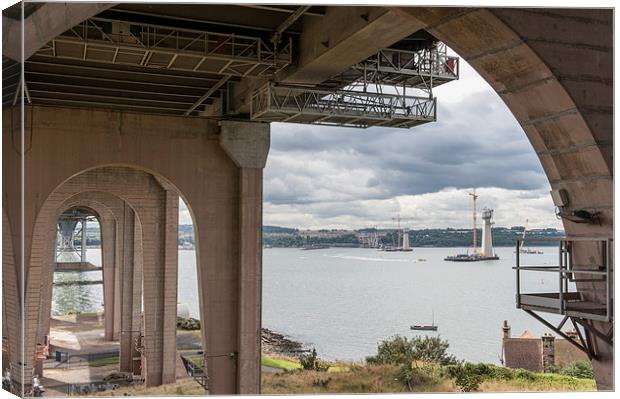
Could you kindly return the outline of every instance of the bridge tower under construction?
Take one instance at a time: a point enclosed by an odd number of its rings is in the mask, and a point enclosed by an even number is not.
[[[481,251],[483,256],[487,257],[491,257],[495,256],[492,240],[492,225],[493,209],[484,208],[482,212],[483,225],[482,230],[482,247]]]

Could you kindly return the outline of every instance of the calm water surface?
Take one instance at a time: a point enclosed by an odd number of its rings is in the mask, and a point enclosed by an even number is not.
[[[378,342],[396,334],[412,337],[416,335],[439,335],[449,341],[451,353],[462,359],[498,363],[501,350],[502,323],[506,318],[512,326],[512,335],[519,335],[526,329],[538,335],[549,331],[526,313],[515,308],[515,291],[514,252],[512,248],[497,248],[500,261],[461,263],[443,261],[444,256],[464,252],[465,248],[415,248],[411,253],[381,252],[371,249],[346,248],[304,251],[299,249],[272,248],[264,250],[263,301],[263,326],[278,331],[317,349],[320,356],[327,359],[359,360],[375,352]],[[188,305],[192,316],[198,318],[198,299],[194,251],[180,250],[179,255],[179,301]],[[101,308],[101,286],[54,288],[54,310],[59,313],[69,302],[66,297],[77,297],[72,301],[92,311]],[[557,276],[548,272],[522,276],[523,284],[532,291],[557,290]],[[545,247],[543,255],[522,255],[525,263],[543,265],[557,263],[557,248]],[[410,324],[431,323],[433,312],[439,332],[416,332],[409,329]],[[100,273],[80,273],[91,279],[100,278]],[[99,250],[89,250],[88,257],[99,258]]]

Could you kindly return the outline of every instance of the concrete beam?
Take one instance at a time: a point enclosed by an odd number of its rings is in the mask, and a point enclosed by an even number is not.
[[[397,9],[390,9],[382,7],[364,7],[330,6],[322,18],[303,17],[303,32],[299,41],[299,58],[296,66],[292,66],[277,74],[275,81],[291,84],[315,85],[345,71],[353,65],[375,54],[381,49],[389,46],[423,28],[426,25]],[[250,113],[251,94],[269,81],[265,78],[246,78],[233,85],[229,99],[229,113],[237,115],[246,115]],[[203,115],[221,115],[221,106],[207,106]]]
[[[242,122],[236,121],[221,121],[219,140],[220,145],[237,166],[243,168],[264,168],[266,163],[270,145],[270,125],[265,123]]]
[[[21,22],[4,16],[2,21],[3,35],[2,51],[3,55],[22,63],[21,44],[23,28],[24,47],[23,60],[26,60],[49,41],[88,18],[116,5],[116,3],[100,3],[94,2],[78,3],[50,2],[42,5],[24,20],[23,26]]]
[[[329,6],[323,18],[303,18],[303,32],[300,38],[299,51],[299,60],[296,68],[284,71],[278,79],[283,82],[293,84],[318,84],[346,70],[352,65],[367,58],[381,49],[389,46],[423,28],[423,24],[406,16],[397,11],[382,7],[367,7]]]

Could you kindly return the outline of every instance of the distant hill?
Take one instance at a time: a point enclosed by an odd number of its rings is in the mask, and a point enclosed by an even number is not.
[[[295,234],[298,230],[294,228],[281,227],[277,226],[271,226],[267,225],[263,227],[263,234]],[[193,234],[193,225],[189,224],[179,224],[179,232],[181,235],[186,234]]]
[[[297,233],[298,230],[293,228],[289,228],[276,226],[263,226],[263,233],[266,234],[293,234]]]
[[[352,246],[362,246],[365,237],[375,229],[366,228],[358,230],[301,230],[294,228],[266,225],[263,229],[263,241],[265,245],[276,247],[301,247],[309,245]],[[411,247],[466,247],[471,245],[473,236],[471,229],[466,229],[444,228],[446,229],[428,229],[410,230]],[[523,226],[513,226],[509,228],[499,227],[493,227],[493,240],[494,246],[513,246],[518,238],[522,238]],[[558,245],[555,241],[534,242],[535,238],[560,238],[564,237],[564,232],[553,228],[527,230],[526,239],[530,239],[529,245],[541,246]],[[397,240],[397,233],[395,229],[377,229],[379,242],[386,245],[394,245]],[[179,225],[179,244],[194,244],[194,235],[192,225]],[[476,233],[481,237],[482,232],[479,228]]]

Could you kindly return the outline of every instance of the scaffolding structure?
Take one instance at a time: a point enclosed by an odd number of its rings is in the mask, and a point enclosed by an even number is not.
[[[408,128],[436,121],[436,100],[432,92],[433,87],[458,79],[458,57],[447,56],[447,47],[441,43],[436,43],[433,47],[415,51],[387,48],[350,68],[346,72],[318,87],[288,85],[266,84],[254,92],[251,99],[251,119],[256,121],[273,122],[284,122],[366,128],[373,126]]]
[[[596,345],[592,337],[596,337],[611,345],[613,341],[613,330],[607,331],[600,331],[594,322],[598,321],[609,322],[613,321],[613,258],[612,254],[613,246],[613,239],[585,238],[578,239],[564,239],[559,242],[559,260],[558,265],[547,266],[537,265],[522,265],[520,251],[522,244],[522,239],[517,239],[516,248],[516,306],[526,312],[585,353],[591,358],[596,358],[597,354]],[[521,281],[521,272],[541,272],[557,274],[558,288],[556,292],[524,292]],[[586,268],[574,268],[573,259],[576,241],[588,241],[597,243],[601,251],[602,264],[590,265]],[[605,295],[585,295],[576,289],[575,283],[603,284]],[[564,316],[560,323],[556,325],[544,318],[540,313],[550,313]],[[561,330],[569,320],[577,332],[577,339],[566,334]],[[538,239],[534,241],[540,241],[545,239]]]
[[[436,98],[376,92],[367,92],[351,90],[330,90],[288,85],[278,85],[270,83],[265,85],[253,93],[251,103],[251,119],[256,121],[301,123],[366,128],[372,126],[401,127],[408,128],[436,120]]]
[[[454,56],[448,56],[446,44],[438,43],[434,49],[425,49],[418,51],[410,51],[390,48],[382,49],[378,53],[355,65],[344,74],[344,78],[348,80],[376,82],[380,84],[406,88],[407,87],[428,91],[445,83],[459,79],[459,58]]]
[[[116,20],[96,17],[88,19],[67,31],[48,43],[35,54],[40,56],[159,69],[197,72],[245,77],[249,76],[254,77],[273,74],[292,63],[292,38],[284,42],[276,49],[261,38],[232,34],[220,33]]]

